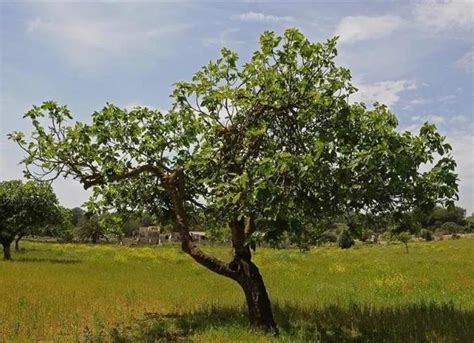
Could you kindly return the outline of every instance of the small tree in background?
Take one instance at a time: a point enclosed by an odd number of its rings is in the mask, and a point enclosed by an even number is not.
[[[31,181],[24,183],[18,180],[0,182],[0,242],[3,246],[4,260],[11,260],[11,252],[10,247],[15,238],[22,237],[26,234],[31,234],[43,228],[48,225],[60,222],[60,213],[57,199],[50,185],[44,182],[35,182]]]
[[[474,214],[471,214],[470,216],[466,218],[466,231],[469,232],[474,232]]]
[[[97,215],[86,214],[82,219],[78,226],[77,233],[80,240],[85,241],[90,241],[94,244],[98,243],[102,238],[106,238],[106,229],[100,219]]]
[[[24,161],[27,175],[39,178],[55,178],[62,174],[71,176],[93,190],[95,198],[103,206],[118,210],[148,211],[160,218],[161,213],[170,213],[176,230],[180,233],[182,250],[198,263],[211,271],[235,281],[242,289],[246,299],[250,323],[263,330],[277,332],[269,297],[260,271],[252,259],[252,251],[260,241],[275,245],[287,238],[304,247],[314,224],[347,212],[380,214],[395,211],[405,212],[417,207],[431,208],[438,203],[452,203],[457,191],[456,165],[450,154],[451,147],[431,124],[424,123],[418,135],[397,131],[397,119],[386,106],[376,103],[370,110],[362,103],[351,104],[347,98],[356,91],[348,69],[336,66],[336,38],[320,43],[311,43],[297,29],[288,29],[282,37],[267,31],[260,38],[260,46],[247,63],[239,63],[237,54],[224,48],[220,58],[199,70],[190,81],[175,83],[172,108],[166,113],[142,107],[129,111],[110,104],[93,114],[91,124],[67,121],[73,119],[68,108],[49,101],[34,107],[24,116],[32,120],[34,129],[29,140],[19,131],[9,136],[28,153]],[[224,261],[199,249],[189,232],[208,225],[227,227],[232,245],[232,259]],[[435,164],[430,170],[422,172],[420,166],[430,162]],[[34,169],[35,164],[44,168],[39,171]]]
[[[398,241],[399,241],[403,244],[404,244],[406,251],[407,254],[408,252],[408,243],[411,239],[412,236],[407,232],[401,232],[396,236]]]

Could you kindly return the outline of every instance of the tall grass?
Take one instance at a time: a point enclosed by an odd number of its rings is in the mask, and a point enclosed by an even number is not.
[[[0,262],[0,342],[51,341],[55,342],[112,341],[120,342],[147,341],[177,341],[181,340],[230,342],[237,341],[292,341],[417,342],[468,342],[474,339],[474,239],[413,243],[408,255],[400,245],[358,247],[347,250],[328,247],[314,249],[307,253],[290,250],[258,249],[254,257],[264,275],[282,333],[278,339],[250,331],[246,321],[243,294],[237,285],[200,267],[175,246],[134,248],[110,245],[45,244],[24,242],[25,251],[15,255],[13,262]],[[206,247],[210,252],[223,258],[229,258],[228,247]]]

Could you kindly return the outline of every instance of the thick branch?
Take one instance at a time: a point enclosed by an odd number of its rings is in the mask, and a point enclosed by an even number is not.
[[[182,174],[181,170],[177,170],[162,176],[162,181],[169,194],[172,201],[175,217],[175,225],[180,235],[182,250],[192,257],[196,262],[216,273],[236,280],[237,274],[232,270],[228,264],[212,256],[208,255],[201,250],[193,243],[192,238],[189,233],[190,229],[187,219],[187,215],[184,206],[184,188]]]

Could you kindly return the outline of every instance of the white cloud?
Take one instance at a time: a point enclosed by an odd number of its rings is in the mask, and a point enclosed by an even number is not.
[[[443,117],[439,115],[432,114],[425,116],[423,119],[423,121],[427,121],[434,124],[440,124],[444,122],[445,121],[444,117]]]
[[[463,124],[469,122],[468,118],[466,116],[460,115],[455,115],[450,118],[450,122],[457,124],[455,123]]]
[[[388,16],[371,17],[365,16],[349,16],[341,19],[336,29],[336,35],[340,36],[339,43],[350,43],[365,40],[381,38],[389,35],[400,27],[403,23],[403,19],[397,16]]]
[[[367,104],[371,104],[375,102],[379,102],[385,104],[389,107],[397,103],[400,98],[400,93],[407,90],[412,90],[416,88],[415,83],[410,81],[404,80],[398,80],[394,81],[385,81],[368,84],[360,84],[356,86],[359,90],[356,94],[352,95],[351,100],[355,102],[364,102]]]
[[[230,28],[223,30],[218,33],[217,37],[209,37],[202,39],[203,45],[207,47],[212,47],[216,46],[220,48],[225,47],[229,47],[244,44],[244,41],[230,38],[231,35],[240,31],[240,29],[236,28]]]
[[[467,72],[472,73],[473,73],[474,69],[474,50],[471,50],[465,54],[458,60],[456,61],[455,65],[459,68]]]
[[[414,16],[417,23],[426,30],[436,32],[440,32],[451,29],[458,30],[466,29],[472,27],[474,20],[474,4],[469,1],[426,1],[416,5],[414,9]]]
[[[35,18],[27,22],[26,30],[32,39],[39,41],[49,48],[58,52],[69,62],[76,66],[83,67],[89,67],[131,58],[139,58],[152,51],[155,57],[170,53],[173,42],[191,26],[187,24],[177,23],[165,19],[153,22],[149,20],[138,20],[124,12],[117,11],[113,13],[101,11],[99,7],[92,6],[71,8],[54,4],[41,7],[41,11],[37,13]]]
[[[280,16],[270,15],[259,12],[248,12],[232,16],[231,19],[236,20],[238,20],[248,22],[268,22],[272,23],[285,22],[290,22],[294,21],[294,18],[289,16]]]

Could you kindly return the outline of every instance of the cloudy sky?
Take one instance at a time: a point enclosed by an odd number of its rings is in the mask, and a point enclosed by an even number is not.
[[[145,105],[166,110],[170,103],[169,96],[173,82],[187,79],[206,62],[217,57],[222,45],[238,51],[244,62],[256,47],[259,34],[265,30],[273,30],[280,33],[287,27],[296,27],[315,42],[339,34],[339,64],[351,68],[354,82],[360,91],[354,99],[370,103],[377,100],[388,105],[400,119],[400,130],[415,130],[426,120],[433,122],[453,146],[460,179],[460,205],[474,212],[474,105],[473,72],[474,2],[395,2],[367,1],[360,3],[347,1],[303,3],[238,2],[122,3],[118,2],[96,3],[1,3],[0,96],[0,179],[20,178],[22,174],[18,162],[22,156],[21,150],[6,139],[6,134],[14,130],[29,130],[29,123],[20,118],[34,104],[50,99],[69,105],[76,118],[87,121],[92,112],[109,102],[124,106]],[[54,187],[65,207],[79,206],[87,197],[87,193],[75,181],[59,180]]]

